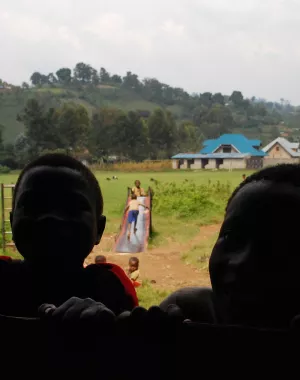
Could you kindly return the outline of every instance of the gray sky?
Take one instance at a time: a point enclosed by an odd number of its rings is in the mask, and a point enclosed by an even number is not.
[[[36,70],[46,74],[55,71],[61,67],[74,67],[77,62],[82,61],[90,64],[98,70],[102,66],[112,73],[124,74],[128,69],[142,77],[155,77],[165,83],[183,88],[190,92],[203,92],[208,91],[229,94],[234,90],[240,90],[247,96],[263,97],[272,100],[278,100],[282,97],[300,105],[300,85],[298,81],[300,72],[300,0],[292,0],[116,0],[103,1],[99,0],[0,0],[0,78],[16,84],[29,80],[31,73]]]

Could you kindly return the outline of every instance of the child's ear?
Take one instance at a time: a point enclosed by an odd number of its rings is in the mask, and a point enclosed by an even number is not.
[[[99,244],[106,226],[106,218],[103,214],[102,216],[100,216],[97,222],[97,233],[95,245],[97,245]]]

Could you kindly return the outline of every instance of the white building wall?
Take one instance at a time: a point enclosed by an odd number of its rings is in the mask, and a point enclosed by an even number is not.
[[[181,166],[180,164],[180,169],[187,169],[188,167],[188,160],[185,159],[183,164]]]
[[[191,165],[191,169],[201,169],[202,167],[202,160],[200,159],[195,159],[194,162],[195,163]]]
[[[178,160],[174,159],[172,161],[172,168],[174,169],[178,169]]]
[[[242,159],[244,158],[240,159],[225,159],[223,160],[223,164],[219,166],[219,169],[245,169],[246,167],[246,159]]]
[[[216,159],[209,159],[209,161],[207,165],[206,164],[205,169],[215,169],[216,167]]]

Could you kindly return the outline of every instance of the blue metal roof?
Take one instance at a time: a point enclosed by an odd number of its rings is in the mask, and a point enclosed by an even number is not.
[[[170,158],[175,159],[224,159],[228,158],[233,159],[237,159],[244,158],[250,155],[245,154],[235,153],[222,153],[206,154],[202,154],[198,153],[194,154],[188,153],[180,153]]]
[[[254,146],[260,146],[260,140],[249,140],[244,136],[240,134],[225,134],[214,140],[207,140],[203,142],[204,148],[198,153],[203,154],[212,154],[219,146],[224,145],[232,145],[236,149],[237,149],[239,153],[254,156],[265,156],[266,154],[262,151],[255,149]]]
[[[259,147],[261,145],[261,141],[259,140],[248,140],[251,145],[255,147],[255,146]]]

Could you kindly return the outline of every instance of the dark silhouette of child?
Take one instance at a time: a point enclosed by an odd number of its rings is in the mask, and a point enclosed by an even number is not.
[[[107,219],[103,215],[103,201],[101,191],[97,180],[90,170],[78,161],[69,156],[60,154],[48,154],[40,157],[29,164],[21,173],[15,187],[12,205],[11,220],[13,239],[18,250],[24,258],[24,261],[0,261],[0,288],[5,290],[0,292],[0,313],[8,315],[35,316],[41,303],[49,303],[59,305],[74,296],[84,298],[89,297],[104,304],[116,314],[126,310],[131,310],[137,303],[135,290],[124,274],[121,279],[109,265],[101,266],[94,264],[83,269],[83,262],[95,245],[100,243]]]
[[[176,304],[182,309],[185,318],[205,322],[248,325],[262,327],[287,327],[294,316],[300,313],[300,259],[299,236],[300,194],[300,165],[280,165],[261,170],[246,178],[235,191],[228,202],[225,218],[218,239],[212,252],[209,265],[212,289],[192,288],[179,290],[167,298],[160,306],[165,310],[171,304]]]

